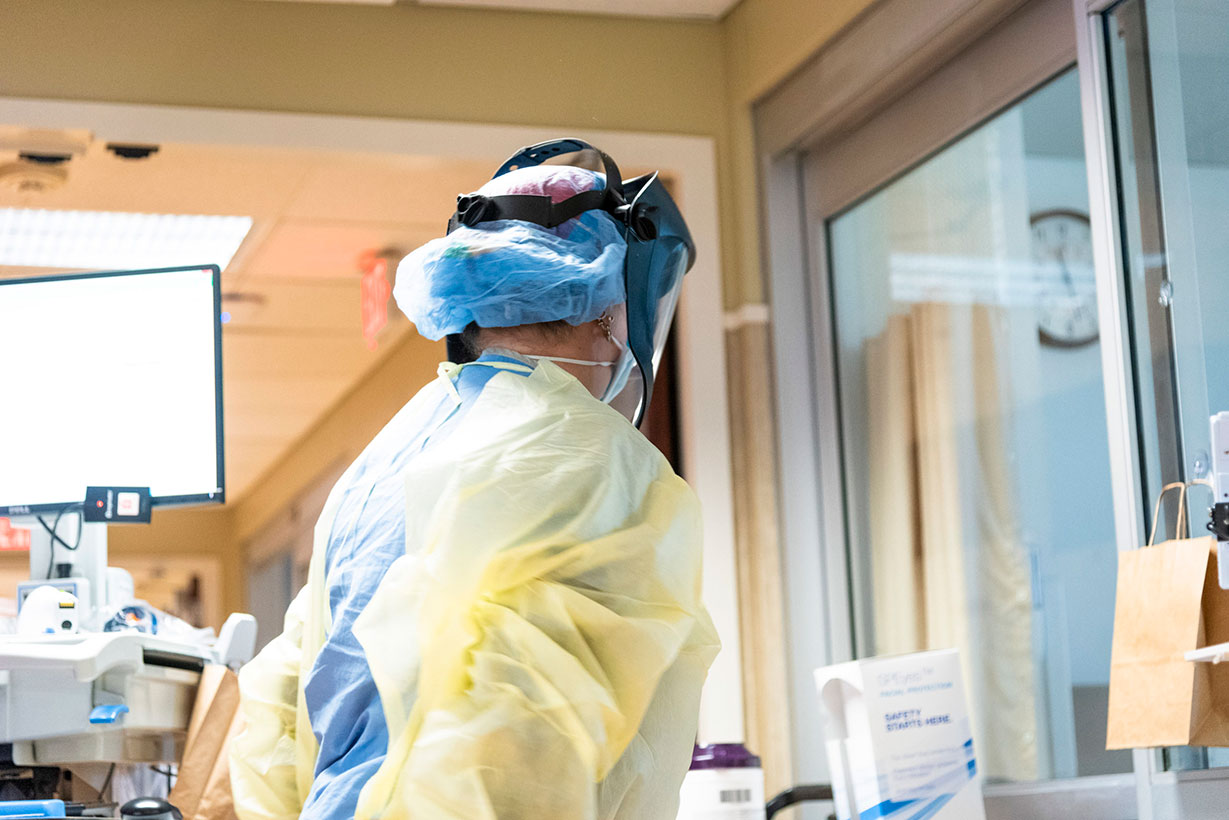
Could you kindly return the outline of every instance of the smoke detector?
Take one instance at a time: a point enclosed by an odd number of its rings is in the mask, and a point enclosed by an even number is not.
[[[68,170],[66,164],[50,164],[22,161],[0,164],[0,188],[22,194],[41,194],[56,190],[64,186],[68,178]]]
[[[85,153],[93,139],[91,131],[83,129],[42,129],[0,125],[0,151],[11,151],[23,154],[44,157],[61,157],[68,159]]]

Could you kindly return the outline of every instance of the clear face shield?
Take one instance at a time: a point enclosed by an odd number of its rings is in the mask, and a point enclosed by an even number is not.
[[[624,351],[616,368],[624,368],[626,376],[615,370],[604,401],[638,425],[646,410],[654,377],[658,371],[669,335],[682,287],[684,275],[689,265],[689,254],[686,247],[676,243],[672,249],[658,248],[658,253],[665,251],[665,259],[661,267],[661,280],[663,288],[651,310],[652,342],[649,358],[650,375],[646,378],[631,347]]]
[[[654,380],[666,344],[686,272],[694,263],[695,247],[683,218],[668,192],[655,173],[626,181],[623,185],[627,200],[625,237],[628,244],[625,275],[630,356],[632,360],[626,385],[609,403],[639,426],[652,395]]]

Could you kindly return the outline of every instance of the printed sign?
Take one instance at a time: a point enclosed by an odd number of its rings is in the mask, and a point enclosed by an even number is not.
[[[816,671],[837,812],[840,819],[861,818],[957,820],[984,820],[984,810],[959,657],[954,649],[862,660],[823,668]]]
[[[361,273],[361,301],[362,331],[369,350],[375,350],[378,344],[377,337],[388,321],[388,303],[391,292],[391,286],[387,278],[388,262],[385,258],[373,255],[366,255],[360,261]]]

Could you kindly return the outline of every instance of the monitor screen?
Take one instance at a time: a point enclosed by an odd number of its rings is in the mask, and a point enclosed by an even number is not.
[[[220,274],[216,265],[185,268],[50,276],[36,279],[0,280],[0,500],[0,516],[50,512],[84,500],[87,486],[149,487],[155,505],[222,502],[224,495],[222,444]]]

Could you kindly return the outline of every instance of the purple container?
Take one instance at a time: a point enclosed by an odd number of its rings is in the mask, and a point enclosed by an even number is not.
[[[695,745],[689,770],[712,769],[761,768],[761,758],[751,753],[742,743],[721,743],[703,746]]]

